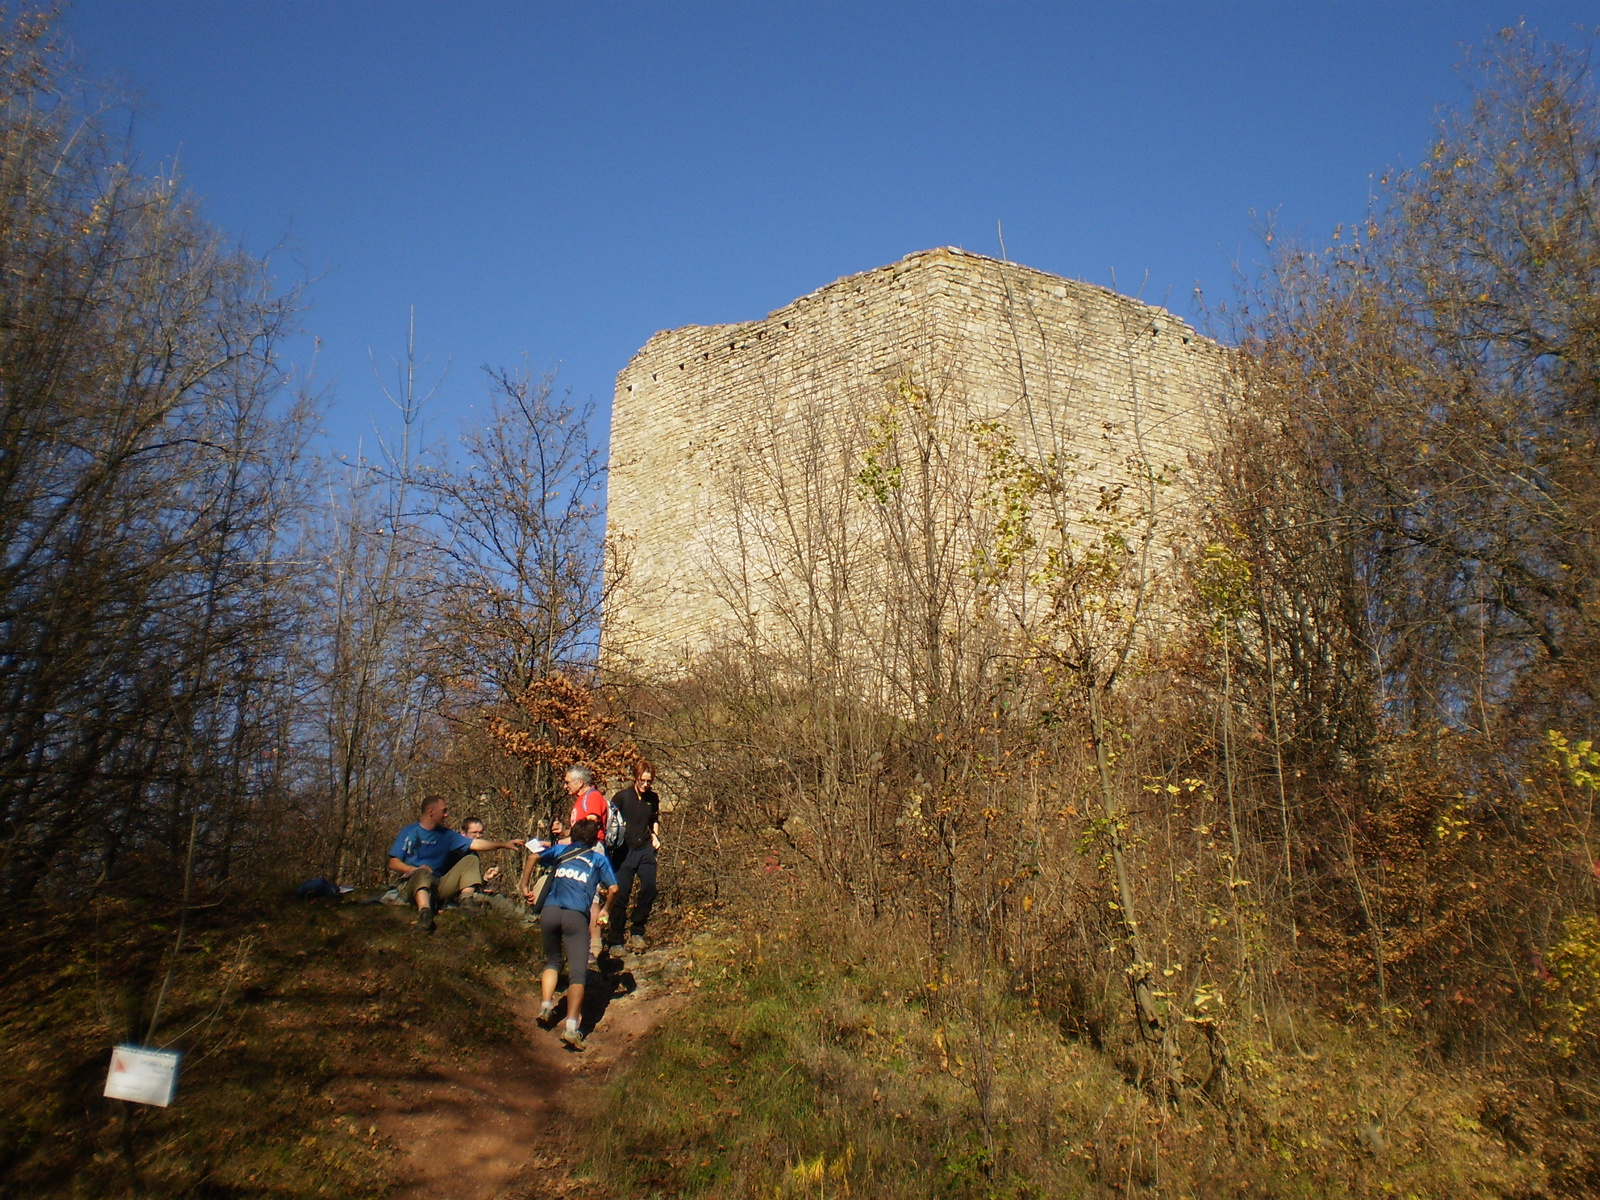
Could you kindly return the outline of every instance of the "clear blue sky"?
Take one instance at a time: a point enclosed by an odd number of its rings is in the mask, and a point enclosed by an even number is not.
[[[275,3],[79,0],[63,24],[91,73],[133,86],[144,98],[134,137],[146,166],[177,161],[210,218],[258,251],[275,247],[282,278],[312,277],[305,327],[319,338],[332,446],[348,453],[386,414],[367,360],[399,351],[410,305],[416,306],[420,348],[451,368],[433,412],[433,428],[449,435],[483,398],[482,363],[558,366],[564,385],[608,408],[615,374],[652,333],[665,327],[753,319],[826,282],[938,244],[995,254],[997,218],[1016,261],[1140,294],[1190,317],[1197,283],[1215,298],[1229,291],[1232,261],[1257,256],[1249,211],[1277,211],[1280,226],[1319,239],[1362,210],[1373,175],[1424,153],[1436,106],[1461,99],[1460,48],[1523,16],[1546,36],[1588,45],[1577,23],[1600,21],[1600,4],[1523,2],[963,4],[781,3]]]

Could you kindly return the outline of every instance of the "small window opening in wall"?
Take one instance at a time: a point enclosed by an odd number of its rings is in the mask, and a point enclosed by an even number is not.
[[[703,360],[708,361],[709,359],[709,352],[705,352],[703,355]]]
[[[679,370],[684,370],[686,367],[686,363],[679,363]]]

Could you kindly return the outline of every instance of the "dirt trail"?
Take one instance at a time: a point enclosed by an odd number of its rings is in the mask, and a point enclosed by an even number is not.
[[[393,1144],[408,1150],[395,1200],[530,1200],[583,1194],[569,1174],[576,1153],[571,1138],[576,1122],[562,1119],[593,1096],[645,1035],[680,1006],[686,996],[673,983],[682,976],[683,960],[667,947],[615,964],[592,981],[585,1007],[588,1048],[580,1054],[566,1049],[555,1032],[537,1025],[539,1001],[536,981],[516,1003],[522,1039],[510,1047],[488,1051],[471,1071],[436,1066],[375,1115],[376,1128]]]

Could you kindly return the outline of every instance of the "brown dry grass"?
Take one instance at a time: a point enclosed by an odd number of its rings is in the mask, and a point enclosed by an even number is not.
[[[1223,1014],[1229,1076],[1213,1078],[1209,1055],[1190,1052],[1181,1100],[1166,1099],[1128,1021],[1108,1020],[1092,1043],[1076,1013],[1051,989],[958,953],[929,958],[918,935],[887,922],[857,927],[813,904],[789,913],[709,917],[686,941],[693,997],[574,1115],[595,1137],[581,1183],[553,1166],[521,1181],[519,1196],[555,1181],[584,1193],[638,1196],[1517,1196],[1583,1195],[1595,1176],[1582,1079],[1520,1077],[1489,1062],[1441,1064],[1413,1039],[1286,1009],[1261,1018]],[[525,987],[529,935],[500,922],[447,916],[434,939],[416,936],[408,913],[372,907],[258,909],[225,905],[199,911],[163,1026],[188,1051],[178,1106],[162,1112],[101,1100],[107,1047],[125,1036],[133,1002],[150,997],[171,932],[150,925],[151,909],[124,902],[94,912],[37,914],[20,923],[0,984],[0,1088],[9,1100],[0,1129],[0,1187],[6,1196],[97,1197],[134,1194],[156,1197],[385,1196],[404,1175],[404,1151],[383,1135],[402,1098],[422,1081],[474,1070],[477,1049],[502,1046],[519,1030],[509,982]]]
[[[1341,1025],[1303,1011],[1224,1021],[1230,1070],[1224,1086],[1203,1052],[1185,1062],[1188,1085],[1176,1104],[1162,1095],[1149,1054],[1122,1028],[1110,1028],[1098,1048],[1080,1036],[1074,1021],[1006,973],[955,955],[941,962],[918,956],[919,937],[883,922],[852,932],[842,919],[778,916],[710,927],[690,943],[699,1000],[674,1027],[660,1031],[614,1088],[610,1103],[629,1115],[608,1130],[593,1168],[621,1193],[636,1196],[858,1196],[1495,1197],[1587,1194],[1584,1144],[1594,1141],[1592,1120],[1567,1120],[1491,1062],[1440,1064],[1417,1041],[1359,1024]]]
[[[155,1041],[185,1050],[178,1103],[165,1111],[102,1099],[109,1047],[145,1027],[172,939],[169,904],[103,901],[88,909],[31,913],[13,920],[0,982],[0,1093],[8,1098],[0,1122],[0,1191],[9,1196],[370,1197],[388,1193],[398,1177],[403,1155],[380,1133],[381,1111],[442,1065],[471,1069],[472,1047],[502,1044],[518,1029],[505,983],[525,979],[533,935],[500,920],[447,913],[433,939],[417,936],[409,912],[374,906],[323,907],[273,902],[220,904],[192,915],[185,948]],[[364,1104],[351,1099],[350,1081],[360,1080]]]

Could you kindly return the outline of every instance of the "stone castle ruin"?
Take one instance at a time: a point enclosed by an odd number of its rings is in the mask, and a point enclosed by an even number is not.
[[[1227,352],[1167,311],[1094,286],[952,248],[917,252],[896,263],[836,281],[754,322],[687,327],[654,335],[618,376],[612,415],[607,525],[625,568],[606,611],[606,651],[639,665],[670,669],[738,634],[805,638],[794,616],[822,558],[840,557],[873,543],[862,513],[886,430],[902,438],[906,412],[894,398],[936,397],[952,430],[988,422],[1041,462],[1050,453],[1073,458],[1085,497],[1126,477],[1130,461],[1181,468],[1206,444],[1206,406],[1224,385]],[[980,487],[943,482],[940,504],[972,505]],[[862,571],[833,563],[834,587],[867,588]],[[877,602],[881,609],[896,604],[891,570]],[[803,530],[791,516],[802,500],[808,516]],[[789,608],[766,598],[777,592],[795,600]]]

